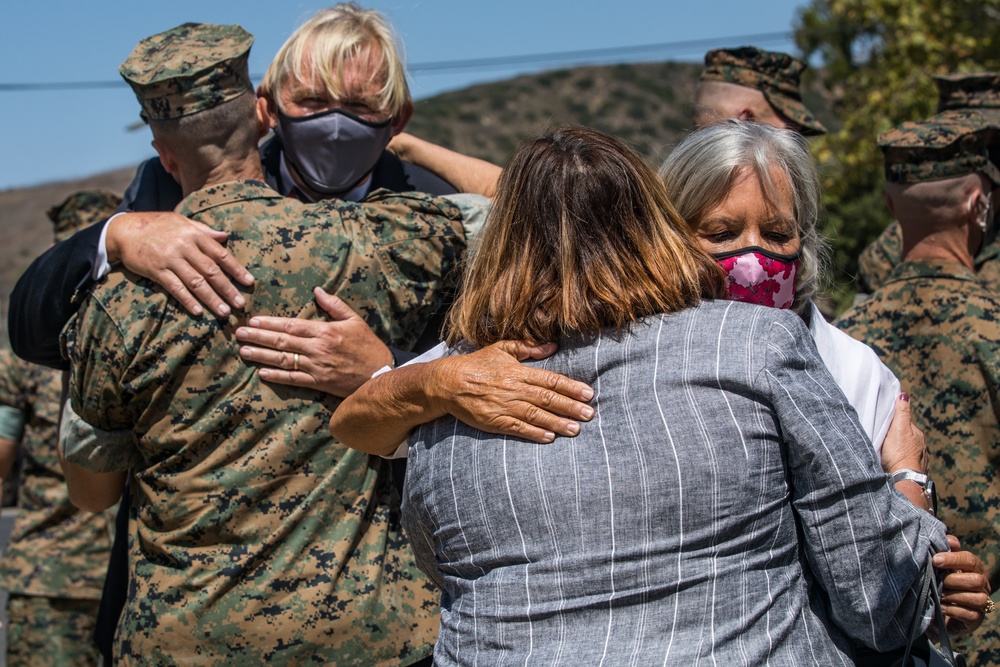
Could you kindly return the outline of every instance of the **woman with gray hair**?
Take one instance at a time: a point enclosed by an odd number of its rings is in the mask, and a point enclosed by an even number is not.
[[[804,319],[826,365],[860,417],[863,426],[879,452],[894,415],[895,400],[901,389],[898,381],[871,349],[828,324],[813,302],[827,257],[827,245],[818,232],[820,189],[813,159],[799,134],[755,123],[732,120],[693,133],[677,146],[659,170],[671,199],[706,251],[713,255],[728,276],[728,298],[779,308],[790,308]]]
[[[900,382],[867,345],[857,341],[827,322],[813,301],[827,257],[827,244],[818,231],[820,188],[813,160],[802,137],[793,132],[751,122],[730,120],[690,134],[677,146],[659,170],[673,204],[695,234],[703,249],[713,255],[728,277],[728,298],[779,308],[790,308],[805,321],[823,362],[852,407],[894,481],[923,482],[923,494],[912,483],[896,486],[919,506],[932,505],[931,486],[926,475],[926,450],[919,471],[901,467],[899,441],[885,438],[896,411]],[[982,622],[988,585],[982,560],[968,551],[961,551],[957,538],[948,536],[952,551],[935,556],[935,567],[945,571],[943,605],[950,635],[973,632]],[[909,412],[898,412],[901,419]]]

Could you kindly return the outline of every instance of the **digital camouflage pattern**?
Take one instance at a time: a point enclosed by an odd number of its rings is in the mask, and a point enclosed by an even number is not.
[[[77,600],[14,595],[8,600],[7,615],[8,621],[6,667],[94,667],[99,664],[100,655],[93,639],[94,626],[99,604],[96,600]]]
[[[878,237],[863,250],[859,257],[859,271],[857,283],[858,293],[866,295],[872,293],[883,285],[887,277],[900,262],[902,258],[902,233],[898,222],[893,221]]]
[[[707,52],[701,77],[702,81],[722,81],[760,90],[772,106],[799,126],[799,131],[806,135],[823,135],[828,131],[803,104],[800,91],[801,74],[807,67],[806,63],[785,53],[765,51],[751,45],[732,49],[718,49]]]
[[[939,100],[938,111],[973,109],[995,109],[1000,110],[1000,74],[992,72],[978,72],[980,73],[935,75],[933,79],[939,91]]]
[[[859,269],[862,282],[859,286],[859,291],[870,293],[884,284],[885,280],[902,259],[902,235],[898,221],[893,223],[885,229],[878,238],[866,247],[859,259]],[[981,250],[975,258],[976,273],[979,280],[989,289],[1000,295],[1000,237]]]
[[[0,564],[0,587],[10,592],[7,611],[7,667],[22,665],[96,665],[98,655],[91,639],[111,545],[114,516],[110,513],[92,514],[80,511],[70,503],[58,459],[57,440],[62,373],[23,361],[4,348],[0,352],[0,404],[20,411],[24,421],[18,444],[23,454],[18,501],[18,513]]]
[[[939,92],[938,112],[976,110],[992,125],[1000,127],[1000,74],[985,72],[972,74],[953,74],[933,76]],[[898,223],[893,222],[879,237],[865,248],[859,258],[860,292],[872,292],[883,284],[886,277],[901,260],[902,239]],[[982,250],[976,258],[977,272],[981,280],[995,289],[1000,289],[1000,267],[996,258],[1000,249],[1000,244],[995,242]],[[997,143],[995,138],[990,140],[991,145]]]
[[[65,482],[58,460],[57,435],[60,408],[61,372],[31,364],[18,358],[8,349],[0,349],[0,404],[19,410],[25,418],[19,445],[24,455],[18,502],[18,514],[0,565],[0,586],[11,593],[22,595],[90,600],[100,600],[113,529],[113,515],[109,513],[93,514],[79,511],[69,500]]]
[[[96,287],[65,331],[65,346],[74,367],[70,390],[74,409],[86,420],[104,430],[133,429],[143,463],[133,474],[129,598],[118,629],[116,650],[125,664],[277,664],[406,665],[430,655],[437,632],[439,593],[417,567],[399,522],[399,498],[387,461],[345,448],[329,437],[328,422],[340,400],[321,392],[261,383],[255,368],[241,361],[234,331],[252,315],[319,318],[311,290],[319,285],[343,298],[390,346],[411,347],[438,306],[451,272],[466,250],[459,210],[444,200],[377,192],[363,205],[332,200],[311,206],[280,196],[261,183],[243,181],[210,187],[187,196],[177,210],[229,234],[228,250],[256,276],[255,288],[244,290],[247,308],[225,319],[191,317],[160,288],[134,275],[114,273]]]
[[[253,91],[247,61],[254,37],[237,25],[186,23],[169,30],[141,40],[119,69],[121,75],[132,88],[142,108],[141,117],[147,121],[175,119],[209,109]]]
[[[120,196],[105,190],[83,190],[75,193],[66,198],[63,202],[51,208],[46,212],[53,224],[56,242],[60,242],[68,238],[78,231],[107,218],[114,214],[123,200]]]
[[[940,520],[960,539],[962,546],[980,557],[986,565],[995,601],[1000,602],[1000,477],[997,473],[1000,451],[1000,300],[978,282],[974,273],[956,263],[929,260],[903,262],[890,275],[885,284],[868,299],[847,312],[835,324],[846,332],[871,347],[900,380],[902,391],[910,394],[914,422],[923,431],[930,456],[930,474],[937,487]],[[988,616],[979,631],[958,643],[972,665],[1000,665],[1000,625],[996,615]]]
[[[904,123],[878,136],[878,145],[883,153],[886,180],[891,183],[916,183],[953,178],[981,172],[995,184],[1000,184],[1000,170],[989,161],[989,149],[992,133],[996,131],[991,122],[977,111],[967,110],[958,112],[945,112],[925,121]]]
[[[976,273],[979,280],[994,294],[1000,294],[1000,238],[998,238],[981,250],[975,259]]]

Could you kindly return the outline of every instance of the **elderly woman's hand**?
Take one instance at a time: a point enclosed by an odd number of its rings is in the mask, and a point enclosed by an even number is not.
[[[928,456],[923,433],[912,423],[911,414],[911,408],[908,395],[904,393],[897,397],[894,416],[885,438],[881,452],[882,466],[885,471],[890,474],[902,469],[911,469],[926,474],[928,463]]]
[[[974,632],[983,622],[987,607],[992,604],[989,596],[991,592],[985,566],[979,557],[969,551],[959,551],[960,545],[956,537],[949,535],[948,539],[952,551],[935,554],[932,561],[935,568],[948,571],[943,580],[942,606],[949,635],[957,636]]]
[[[590,421],[595,411],[586,403],[594,397],[590,386],[550,371],[520,364],[525,359],[540,359],[555,353],[556,344],[533,346],[514,341],[500,341],[470,354],[447,357],[434,362],[432,379],[426,384],[429,402],[441,413],[448,413],[470,426],[486,432],[519,437],[541,443],[551,442],[557,435],[574,436],[580,432],[580,421]]]
[[[320,390],[342,398],[353,393],[379,369],[392,363],[392,354],[368,326],[345,302],[317,287],[314,291],[317,304],[330,315],[331,321],[324,322],[294,318],[255,317],[250,320],[250,326],[237,328],[236,338],[244,343],[253,343],[239,348],[243,359],[267,366],[258,371],[263,381]]]
[[[910,405],[908,394],[899,394],[896,400],[894,417],[884,440],[881,452],[883,469],[890,474],[907,469],[927,474],[928,456],[923,434],[912,422]],[[930,506],[930,501],[923,488],[912,481],[900,480],[895,485],[897,490],[903,494],[917,507],[933,512],[934,508]]]
[[[580,432],[580,421],[589,421],[595,412],[587,403],[595,394],[588,385],[550,371],[521,364],[522,360],[543,358],[555,352],[555,344],[534,346],[514,341],[501,341],[467,355],[450,356],[426,362],[411,363],[372,379],[341,404],[330,419],[331,434],[345,445],[367,453],[386,456],[393,453],[413,428],[448,414],[475,428],[492,433],[519,437],[539,443],[551,443],[557,435],[574,436]]]
[[[192,316],[202,315],[202,303],[219,317],[229,316],[231,308],[242,308],[246,300],[228,278],[227,274],[247,287],[253,285],[253,276],[222,246],[228,235],[173,212],[127,212],[113,218],[106,231],[106,248],[109,263],[121,262],[126,268],[159,284],[178,300]]]

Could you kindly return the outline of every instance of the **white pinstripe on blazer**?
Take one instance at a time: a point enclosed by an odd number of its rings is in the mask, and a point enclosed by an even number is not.
[[[562,341],[558,354],[537,364],[593,385],[596,416],[577,438],[540,445],[484,434],[447,417],[420,428],[411,439],[403,518],[420,563],[444,588],[441,631],[435,654],[435,664],[711,665],[851,665],[848,637],[883,650],[904,643],[928,550],[947,549],[943,525],[896,493],[882,470],[854,412],[824,366],[802,321],[790,312],[726,301],[709,302],[676,314],[649,318],[621,340]]]

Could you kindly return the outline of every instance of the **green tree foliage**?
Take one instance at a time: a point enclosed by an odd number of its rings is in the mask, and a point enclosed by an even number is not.
[[[818,75],[833,95],[834,109],[843,123],[839,130],[812,142],[822,172],[829,235],[834,245],[834,297],[844,306],[854,293],[853,280],[860,252],[891,220],[883,204],[884,181],[881,156],[875,142],[877,135],[904,121],[925,119],[936,111],[937,95],[931,76],[938,73],[1000,70],[1000,0],[814,0],[800,13],[796,23],[796,43],[808,59],[818,56],[823,66]]]

